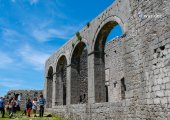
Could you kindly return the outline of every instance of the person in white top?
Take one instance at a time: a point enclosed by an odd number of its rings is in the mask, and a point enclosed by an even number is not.
[[[37,106],[37,98],[34,98],[33,103],[32,101],[33,106],[32,107],[34,115],[34,117],[38,117],[36,116]]]

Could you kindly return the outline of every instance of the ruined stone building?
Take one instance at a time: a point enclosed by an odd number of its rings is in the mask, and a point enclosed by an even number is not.
[[[19,100],[20,106],[23,111],[25,109],[27,100],[29,99],[34,100],[32,99],[37,98],[38,99],[42,93],[42,90],[11,90],[10,92],[9,90],[5,96],[6,103],[7,101],[8,103],[9,99],[14,98]]]
[[[117,0],[97,17],[90,22],[47,60],[45,67],[45,81],[44,94],[47,101],[46,107],[48,111],[50,111],[60,115],[63,115],[73,120],[166,120],[170,119],[170,0]],[[116,25],[120,25],[122,29],[123,35],[114,39],[106,44],[106,40],[109,34]]]

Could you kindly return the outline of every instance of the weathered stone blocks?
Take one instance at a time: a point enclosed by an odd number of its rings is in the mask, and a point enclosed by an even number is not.
[[[91,22],[89,27],[85,27],[79,32],[82,38],[81,42],[87,45],[87,49],[87,69],[82,70],[81,75],[87,77],[88,87],[82,87],[82,89],[87,91],[88,96],[86,104],[71,104],[71,98],[73,94],[71,94],[72,86],[76,89],[82,86],[76,82],[73,86],[71,83],[74,79],[70,78],[80,79],[84,78],[71,72],[71,60],[76,46],[80,43],[75,36],[49,58],[46,62],[45,73],[46,78],[50,67],[52,67],[55,74],[57,61],[63,54],[67,60],[67,103],[64,109],[59,106],[53,106],[49,110],[57,114],[64,115],[68,118],[82,120],[101,120],[105,119],[110,120],[144,120],[142,119],[151,120],[168,120],[170,116],[169,106],[170,102],[170,57],[170,26],[168,23],[170,5],[170,1],[154,0],[117,0],[101,14]],[[110,31],[117,23],[122,27],[123,33],[122,37],[114,39],[105,45],[105,41]],[[48,99],[47,82],[48,81],[45,77],[45,82],[44,93],[46,98]],[[79,92],[75,89],[75,97],[79,97]],[[73,42],[75,46],[71,46]],[[84,59],[81,63],[85,63]],[[121,82],[123,78],[125,82]],[[78,56],[80,51],[77,51]],[[84,69],[86,66],[82,65]],[[86,74],[85,71],[89,71]],[[100,102],[102,103],[95,103]]]

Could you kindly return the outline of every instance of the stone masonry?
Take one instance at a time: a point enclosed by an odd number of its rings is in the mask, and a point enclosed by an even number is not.
[[[47,100],[46,109],[51,112],[71,119],[72,120],[170,120],[170,0],[117,0],[104,11],[100,15],[90,22],[47,60],[45,66],[45,72],[44,95]],[[106,40],[110,32],[116,25],[120,25],[123,32],[122,36],[114,39],[106,44]]]
[[[9,90],[5,96],[6,101],[7,101],[12,98],[18,98],[18,99],[20,102],[20,106],[22,110],[24,110],[26,105],[27,99],[29,99],[34,100],[32,99],[37,98],[38,99],[42,93],[42,90],[11,90],[10,92]]]

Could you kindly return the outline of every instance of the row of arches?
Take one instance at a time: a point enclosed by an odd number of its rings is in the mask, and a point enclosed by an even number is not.
[[[94,57],[93,61],[94,65],[94,83],[95,91],[94,89],[95,98],[95,102],[99,103],[102,102],[108,102],[108,88],[105,84],[105,46],[107,42],[118,36],[124,35],[123,34],[123,33],[120,26],[117,22],[113,21],[108,21],[110,22],[105,23],[101,29],[99,31],[95,41],[94,48]],[[71,67],[70,86],[70,103],[72,104],[76,104],[87,103],[88,101],[88,70],[88,58],[88,50],[86,45],[84,42],[80,41],[75,47],[71,58],[71,64],[68,66]],[[53,68],[51,66],[48,71],[47,82],[47,102],[49,103],[47,107],[51,108],[52,106],[52,101],[53,103],[52,96],[54,95],[52,91],[55,91],[55,105],[66,105],[67,103],[67,90],[68,92],[67,87],[67,69],[68,65],[66,57],[64,55],[59,58],[56,69],[56,73],[53,72]],[[53,87],[53,80],[55,79],[55,83],[55,87]],[[55,73],[56,77],[57,78],[53,78]],[[122,81],[123,85],[124,83],[124,78]],[[122,98],[125,97],[123,93]],[[117,35],[115,31],[119,31],[117,33]]]

